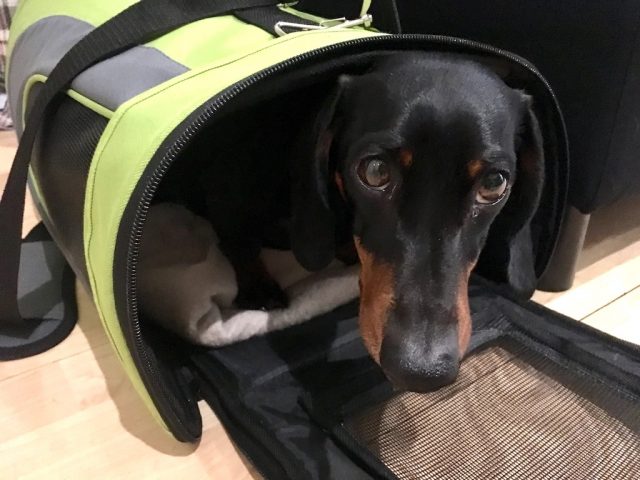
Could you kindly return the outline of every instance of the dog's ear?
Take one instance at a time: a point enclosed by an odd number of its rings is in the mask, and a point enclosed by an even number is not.
[[[532,297],[537,283],[535,268],[535,255],[530,222],[538,208],[544,181],[544,152],[543,141],[538,121],[533,111],[530,97],[522,93],[523,109],[519,133],[516,143],[517,164],[515,181],[507,203],[492,225],[487,242],[480,259],[478,269],[481,273],[496,281],[508,283],[515,292],[526,298]]]
[[[534,252],[530,223],[539,205],[544,183],[544,151],[543,140],[539,124],[532,107],[532,98],[522,92],[524,110],[518,142],[516,146],[517,162],[516,180],[504,212],[504,217],[509,223],[507,231],[509,259],[507,269],[507,281],[516,292],[526,297],[530,297],[534,292],[537,281]]]
[[[305,269],[313,271],[326,267],[334,258],[336,247],[335,235],[336,219],[331,207],[329,195],[330,155],[335,133],[335,114],[347,78],[340,78],[333,90],[324,100],[313,120],[299,140],[297,148],[292,160],[292,207],[291,246],[296,259]]]

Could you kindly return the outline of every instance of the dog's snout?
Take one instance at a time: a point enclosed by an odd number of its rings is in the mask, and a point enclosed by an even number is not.
[[[408,362],[402,361],[396,362],[392,362],[388,365],[383,367],[385,374],[396,388],[403,390],[421,393],[433,391],[454,382],[458,373],[458,360],[446,355],[444,355],[436,359],[431,359],[426,362]]]
[[[392,332],[386,335],[382,343],[380,358],[380,364],[385,374],[396,388],[416,392],[425,392],[432,391],[454,382],[458,374],[459,366],[459,357],[457,336],[453,330],[450,334],[438,335],[432,337],[407,335],[396,335]]]

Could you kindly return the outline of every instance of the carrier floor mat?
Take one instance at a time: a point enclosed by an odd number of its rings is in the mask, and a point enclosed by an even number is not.
[[[204,399],[214,408],[236,442],[267,478],[397,478],[409,479],[584,478],[633,479],[640,473],[640,349],[536,305],[509,299],[504,292],[476,279],[469,293],[474,322],[473,351],[464,361],[457,382],[430,394],[396,393],[366,352],[357,329],[357,307],[354,303],[307,323],[227,347],[199,351],[192,357]]]
[[[627,398],[617,395],[603,385],[573,376],[540,355],[528,351],[522,346],[501,342],[472,356],[463,364],[459,379],[455,384],[429,394],[401,393],[388,401],[370,408],[346,422],[347,429],[390,468],[401,479],[437,479],[594,478],[632,478],[640,472],[640,418],[637,405]]]

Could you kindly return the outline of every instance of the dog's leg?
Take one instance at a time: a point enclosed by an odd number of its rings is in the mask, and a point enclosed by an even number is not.
[[[245,245],[234,242],[223,242],[220,247],[229,260],[234,268],[236,275],[238,287],[238,293],[234,302],[238,308],[253,310],[270,310],[286,308],[289,302],[287,297],[281,288],[270,275],[264,266],[259,256],[259,247],[252,245]]]

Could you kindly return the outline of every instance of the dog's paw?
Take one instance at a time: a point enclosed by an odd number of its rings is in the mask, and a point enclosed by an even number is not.
[[[252,310],[272,310],[283,309],[289,306],[289,301],[287,296],[277,283],[273,282],[256,282],[249,285],[240,286],[235,302],[236,306],[241,309]]]

